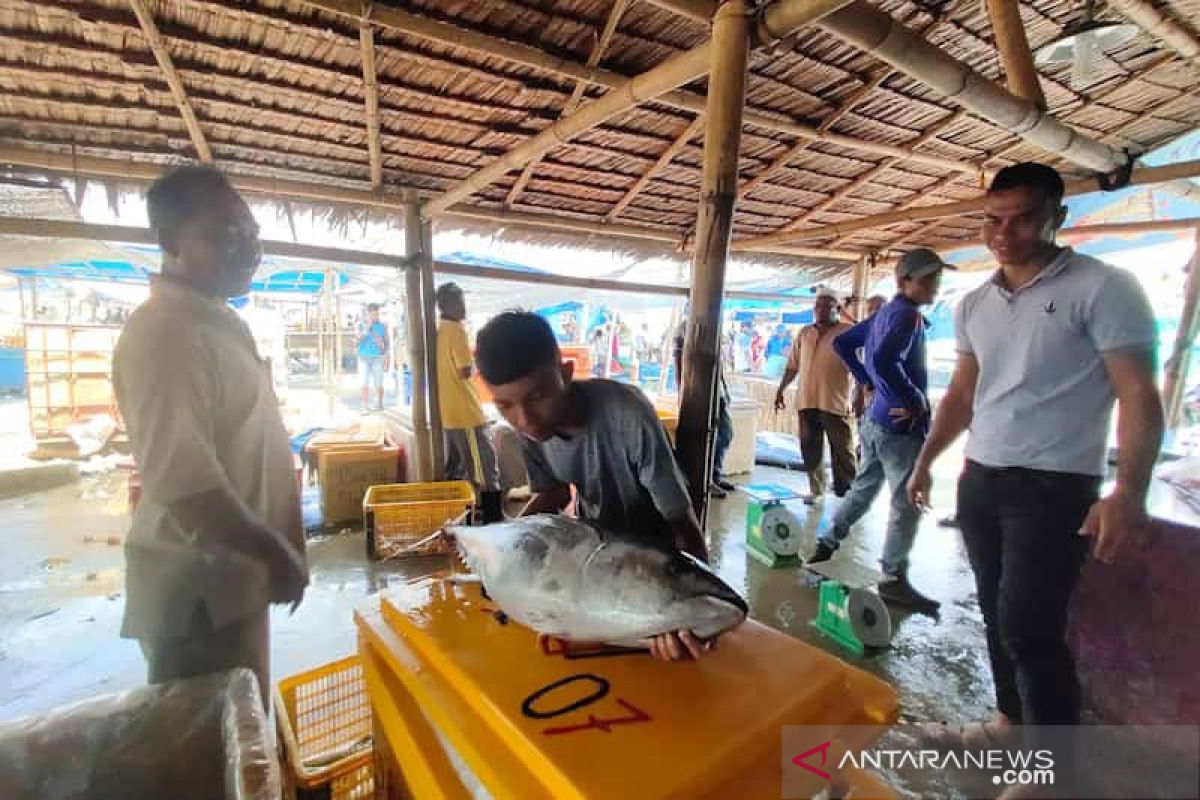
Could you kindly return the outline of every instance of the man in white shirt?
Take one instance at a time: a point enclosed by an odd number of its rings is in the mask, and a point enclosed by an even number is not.
[[[1056,244],[1056,235],[1066,216],[1063,181],[1051,167],[1024,162],[998,171],[986,197],[983,239],[1000,267],[988,281],[964,297],[956,310],[957,365],[909,482],[908,493],[914,505],[928,505],[931,463],[963,432],[967,430],[966,465],[958,484],[957,513],[976,583],[986,630],[999,716],[952,738],[999,740],[1016,735],[1009,726],[1023,723],[1031,733],[1079,723],[1080,696],[1073,660],[1065,640],[1068,604],[1091,538],[1095,558],[1109,562],[1144,533],[1147,489],[1163,431],[1163,413],[1154,375],[1156,334],[1153,311],[1134,275]],[[1114,400],[1117,406],[1118,465],[1115,488],[1100,498]]]
[[[129,318],[114,354],[114,388],[142,480],[142,495],[126,546],[126,604],[121,636],[138,639],[147,661],[149,682],[158,683],[241,666],[255,670],[265,703],[270,688],[268,604],[300,602],[308,581],[298,488],[289,445],[267,369],[244,322],[225,304],[228,298],[246,294],[261,257],[258,228],[249,209],[222,174],[211,167],[189,166],[174,170],[157,180],[147,195],[149,220],[163,251],[162,274],[152,279],[150,298]]]

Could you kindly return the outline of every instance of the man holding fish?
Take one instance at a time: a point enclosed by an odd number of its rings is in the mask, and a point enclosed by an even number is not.
[[[560,513],[569,506],[574,488],[576,515],[604,529],[622,532],[640,540],[683,551],[705,562],[708,550],[669,443],[651,403],[634,387],[606,380],[573,381],[573,363],[563,361],[552,329],[542,317],[527,312],[507,312],[492,319],[477,335],[476,365],[492,393],[497,410],[523,435],[525,459],[534,496],[523,514]],[[649,643],[654,656],[670,661],[699,657],[713,646],[699,640],[689,629],[655,636]]]

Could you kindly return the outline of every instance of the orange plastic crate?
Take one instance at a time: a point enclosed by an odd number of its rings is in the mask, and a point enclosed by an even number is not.
[[[474,488],[467,481],[448,481],[445,482],[394,484],[372,486],[367,492],[363,503],[364,521],[368,556],[372,558],[385,557],[419,541],[461,516],[475,504]]]
[[[371,708],[359,658],[354,655],[281,680],[275,688],[274,699],[280,756],[287,784],[302,792],[328,789],[329,800],[368,800],[374,797],[374,772]]]

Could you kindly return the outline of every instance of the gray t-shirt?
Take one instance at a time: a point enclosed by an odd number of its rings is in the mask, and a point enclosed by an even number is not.
[[[1066,247],[1032,282],[1013,293],[1001,287],[997,275],[965,296],[957,308],[955,323],[958,352],[974,355],[980,367],[972,420],[965,454],[968,459],[993,467],[1015,467],[1103,476],[1108,433],[1115,396],[1102,359],[1104,353],[1129,348],[1155,348],[1156,334],[1153,311],[1134,275]]]
[[[574,485],[577,495],[577,510],[579,517],[609,528],[671,541],[667,526],[687,517],[691,504],[664,430],[651,403],[637,388],[607,380],[596,379],[574,382],[570,389],[583,414],[584,429],[570,438],[556,436],[543,443],[523,439],[525,459],[533,492],[541,492],[563,485]]]

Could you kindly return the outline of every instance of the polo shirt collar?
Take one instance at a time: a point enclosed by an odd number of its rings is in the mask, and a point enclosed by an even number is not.
[[[228,308],[225,302],[206,295],[187,285],[169,276],[160,274],[150,276],[151,292],[169,302],[182,304],[193,308],[208,311],[226,312]]]
[[[990,281],[1005,297],[1010,297],[1021,292],[1029,290],[1040,282],[1058,275],[1068,268],[1075,254],[1071,247],[1065,245],[1059,252],[1029,283],[1014,292],[1006,288],[1002,280],[1002,269],[998,268],[992,274]]]

